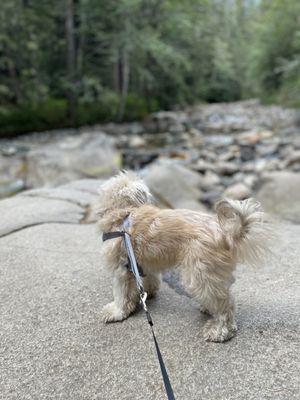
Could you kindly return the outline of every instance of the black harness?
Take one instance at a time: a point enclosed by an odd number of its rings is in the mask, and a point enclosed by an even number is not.
[[[104,241],[116,238],[122,237],[124,241],[125,246],[128,258],[128,263],[126,266],[134,275],[136,282],[137,287],[139,291],[140,297],[140,301],[142,305],[146,315],[147,320],[150,326],[159,362],[164,384],[168,399],[169,400],[175,400],[174,394],[162,356],[159,347],[154,331],[153,326],[153,321],[149,311],[146,304],[147,292],[144,290],[142,278],[143,274],[141,267],[139,267],[136,261],[131,241],[130,234],[126,231],[130,226],[130,220],[128,216],[124,222],[123,226],[124,230],[111,232],[103,233],[102,240]]]

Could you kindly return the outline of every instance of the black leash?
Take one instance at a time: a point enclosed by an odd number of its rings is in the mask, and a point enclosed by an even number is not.
[[[143,284],[138,265],[136,261],[131,241],[130,236],[125,230],[127,228],[131,225],[128,217],[124,222],[124,231],[120,231],[104,233],[102,237],[103,241],[119,237],[123,237],[128,257],[131,272],[134,274],[136,282],[137,287],[139,291],[140,297],[140,301],[142,305],[146,315],[147,320],[149,324],[152,334],[161,371],[165,388],[167,394],[168,400],[175,400],[173,390],[169,378],[157,340],[155,334],[153,327],[153,321],[149,311],[146,304],[147,294],[144,289]]]

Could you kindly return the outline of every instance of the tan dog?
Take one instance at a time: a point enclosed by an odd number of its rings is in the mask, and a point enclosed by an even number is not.
[[[216,206],[216,216],[183,209],[160,209],[151,205],[152,197],[146,185],[132,172],[123,172],[107,181],[100,189],[99,225],[102,232],[122,230],[124,220],[130,215],[131,225],[129,229],[136,258],[145,275],[143,282],[148,295],[154,295],[160,286],[160,273],[174,267],[178,267],[185,289],[201,304],[201,310],[211,314],[212,319],[207,322],[204,328],[204,339],[221,343],[233,337],[237,329],[234,319],[234,302],[230,292],[230,286],[234,280],[233,273],[237,263],[255,264],[266,254],[269,231],[268,226],[263,221],[263,214],[259,209],[259,205],[252,199],[243,201],[221,200]],[[106,305],[103,310],[105,322],[121,321],[129,316],[136,308],[139,298],[133,274],[125,266],[127,262],[127,254],[121,237],[105,242],[102,247],[107,265],[113,272],[114,277],[113,286],[114,301]]]

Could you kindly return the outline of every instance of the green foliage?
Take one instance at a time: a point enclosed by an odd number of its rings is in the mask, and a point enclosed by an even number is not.
[[[279,0],[149,0],[64,0],[60,2],[50,2],[46,0],[6,0],[0,7],[0,134],[9,134],[94,123],[119,119],[131,120],[144,117],[148,112],[204,101],[229,101],[258,96],[266,101],[279,101],[286,104],[300,106],[300,0],[290,0],[286,2]]]
[[[253,28],[255,32],[253,39],[249,46],[249,54],[248,85],[253,88],[250,92],[268,100],[279,101],[292,105],[297,105],[300,101],[299,81],[300,69],[300,2],[297,0],[289,0],[287,3],[280,0],[266,1],[261,2],[260,7],[256,14],[256,18],[253,24]]]
[[[60,100],[54,99],[47,99],[47,100],[38,104],[23,104],[19,106],[9,107],[0,107],[0,132],[5,136],[9,136],[17,132],[26,132],[50,129],[65,126],[67,111],[67,103],[65,99]]]

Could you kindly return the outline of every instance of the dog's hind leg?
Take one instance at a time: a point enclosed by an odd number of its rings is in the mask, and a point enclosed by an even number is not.
[[[134,275],[123,267],[116,269],[113,282],[113,291],[114,301],[104,306],[103,311],[103,321],[107,323],[110,322],[121,321],[127,318],[131,313],[135,311],[136,307],[139,302],[139,296],[135,280]]]
[[[203,334],[206,341],[223,342],[233,337],[237,329],[234,319],[234,314],[235,308],[233,299],[230,293],[230,287],[233,281],[232,268],[229,264],[227,268],[222,268],[206,265],[196,260],[192,263],[189,261],[182,270],[182,275],[183,283],[186,289],[200,304],[200,309],[213,317],[204,325]]]
[[[212,296],[208,296],[205,301],[205,306],[209,311],[212,316],[211,320],[207,321],[203,329],[203,335],[205,340],[209,341],[218,342],[222,342],[226,341],[230,339],[236,334],[237,328],[234,320],[234,316],[235,308],[233,299],[228,289],[222,293],[218,290],[216,294]]]
[[[222,293],[222,294],[221,298],[225,297],[225,298],[229,296],[230,297],[231,295],[227,293],[229,289],[228,289],[235,281],[235,279],[233,275],[231,274],[230,273],[228,282],[229,281],[228,285],[226,285],[226,288],[223,288],[223,285],[221,285],[221,290],[218,286],[218,288],[216,288],[215,293]],[[201,304],[200,307],[200,311],[205,314],[213,316],[211,315],[213,315],[211,311],[204,305]],[[210,296],[214,299],[218,298],[217,297],[217,294]],[[231,301],[233,304],[233,301],[231,297]],[[234,303],[233,305],[233,310],[234,308]],[[207,301],[204,302],[208,303]],[[211,283],[210,284],[211,286]]]

